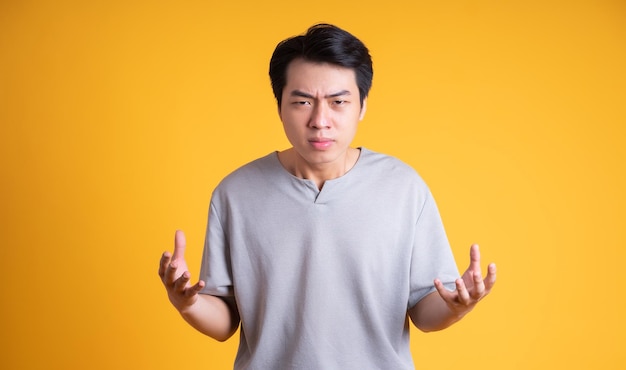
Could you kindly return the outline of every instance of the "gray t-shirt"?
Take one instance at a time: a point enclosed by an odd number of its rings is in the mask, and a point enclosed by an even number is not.
[[[409,344],[409,323],[406,311],[434,289],[433,280],[438,277],[451,288],[459,274],[436,206],[428,187],[411,167],[392,157],[362,148],[356,165],[342,177],[327,181],[320,192],[312,181],[295,177],[283,168],[274,152],[240,168],[225,178],[214,191],[210,207],[206,241],[200,277],[206,284],[203,294],[234,296],[241,318],[240,343],[234,369],[414,369]]]

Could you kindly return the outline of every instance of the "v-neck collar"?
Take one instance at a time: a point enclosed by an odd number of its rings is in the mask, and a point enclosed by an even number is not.
[[[278,153],[277,151],[273,153],[274,160],[284,174],[289,177],[291,181],[295,183],[307,193],[311,198],[315,204],[325,204],[329,202],[336,193],[335,189],[350,180],[351,175],[354,171],[358,171],[360,164],[369,151],[362,147],[358,147],[360,152],[357,160],[350,170],[341,176],[325,181],[321,191],[313,180],[301,178],[292,174],[283,166],[278,157]]]

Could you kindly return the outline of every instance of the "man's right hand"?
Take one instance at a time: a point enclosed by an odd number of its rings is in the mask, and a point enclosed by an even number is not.
[[[190,283],[190,274],[184,256],[186,244],[184,232],[178,230],[175,234],[175,242],[173,255],[166,251],[162,254],[158,273],[167,291],[169,299],[175,308],[182,313],[187,308],[193,305],[198,300],[198,294],[204,286],[204,281],[198,281],[193,287]]]

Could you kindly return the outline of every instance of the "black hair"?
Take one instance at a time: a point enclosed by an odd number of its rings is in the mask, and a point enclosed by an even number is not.
[[[276,47],[270,61],[269,74],[274,95],[280,108],[282,97],[282,93],[287,81],[287,68],[292,61],[299,58],[307,61],[332,64],[355,70],[356,82],[359,90],[361,106],[368,94],[372,84],[373,74],[372,61],[367,47],[358,39],[347,31],[333,25],[321,23],[311,26],[305,34],[288,38],[280,42]]]

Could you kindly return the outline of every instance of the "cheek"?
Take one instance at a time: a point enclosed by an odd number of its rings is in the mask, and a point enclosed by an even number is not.
[[[302,135],[302,131],[306,128],[301,125],[297,123],[299,121],[291,119],[287,116],[282,115],[282,121],[283,129],[287,138],[291,141]]]
[[[343,132],[347,135],[351,135],[352,136],[356,134],[359,125],[360,119],[360,115],[358,114],[351,114],[351,115],[344,120],[343,119],[343,124],[341,128]]]
[[[350,140],[352,140],[356,135],[358,126],[358,122],[357,122],[350,128],[349,135]]]
[[[290,128],[290,130],[300,130],[305,129],[308,121],[306,112],[302,112],[291,110],[285,110],[281,112],[280,116],[282,123],[285,128]]]

